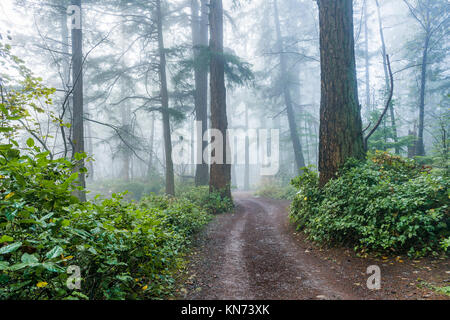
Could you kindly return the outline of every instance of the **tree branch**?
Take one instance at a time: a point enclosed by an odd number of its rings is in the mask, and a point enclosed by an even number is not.
[[[386,55],[387,60],[387,64],[389,73],[390,81],[391,86],[389,96],[384,109],[376,124],[369,133],[364,139],[364,144],[366,151],[368,147],[368,141],[371,136],[375,133],[381,123],[387,112],[391,103],[393,97],[394,87],[394,80],[392,71],[390,61],[389,55]]]

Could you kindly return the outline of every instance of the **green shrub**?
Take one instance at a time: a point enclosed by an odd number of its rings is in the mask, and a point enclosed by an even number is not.
[[[137,299],[160,298],[168,293],[173,281],[173,272],[180,262],[181,255],[189,243],[190,236],[208,222],[210,216],[197,206],[185,199],[174,199],[152,196],[139,203],[129,203],[122,201],[122,196],[113,194],[111,199],[80,203],[71,194],[72,182],[78,177],[72,173],[72,164],[65,160],[50,160],[34,146],[29,155],[21,156],[19,151],[10,148],[0,155],[0,299]],[[81,273],[81,290],[69,290],[66,284],[69,276],[67,272],[69,266],[79,266]]]
[[[254,195],[264,198],[283,200],[293,200],[297,192],[296,188],[291,185],[283,186],[277,181],[266,181],[268,182],[261,183]]]
[[[192,202],[198,206],[204,209],[211,214],[217,214],[230,212],[235,207],[231,199],[222,197],[219,192],[210,192],[208,186],[203,186],[189,189],[180,194],[180,197],[188,200]]]
[[[299,229],[304,229],[311,239],[322,243],[354,246],[356,250],[386,252],[407,253],[412,256],[421,256],[442,251],[441,241],[450,234],[450,217],[448,209],[449,197],[448,191],[449,181],[443,177],[434,175],[429,168],[416,165],[414,161],[378,152],[363,163],[351,159],[340,172],[338,178],[331,181],[321,190],[318,186],[318,177],[316,173],[307,169],[304,175],[295,179],[292,183],[300,190],[291,207],[291,218],[297,224]]]
[[[124,196],[126,200],[134,200],[138,201],[146,195],[153,193],[159,194],[164,185],[164,178],[155,175],[147,180],[140,179],[132,180],[128,182],[119,180],[111,180],[97,181],[88,186],[92,194],[101,194],[102,196],[109,197],[115,193],[122,193],[127,192],[125,196]]]

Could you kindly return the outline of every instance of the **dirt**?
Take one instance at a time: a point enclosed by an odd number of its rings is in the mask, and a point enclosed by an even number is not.
[[[235,194],[236,209],[234,213],[217,216],[204,232],[196,239],[194,249],[188,258],[186,269],[179,275],[178,299],[201,300],[319,300],[402,299],[450,299],[429,288],[434,285],[441,287],[450,285],[450,263],[448,259],[434,259],[410,260],[405,257],[358,257],[351,249],[341,248],[321,248],[307,240],[305,235],[298,231],[289,223],[288,214],[289,201],[284,201],[256,198],[247,193]],[[367,288],[367,268],[373,264],[381,268],[381,290],[371,290]]]

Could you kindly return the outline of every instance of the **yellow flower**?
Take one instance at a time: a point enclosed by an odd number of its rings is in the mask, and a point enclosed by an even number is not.
[[[13,192],[9,193],[5,198],[5,200],[7,200],[13,196],[14,196],[15,193]]]
[[[49,284],[46,282],[40,282],[35,285],[39,288],[43,288],[47,286]]]
[[[306,197],[305,196],[304,201],[307,201],[309,199]]]
[[[148,288],[147,284],[146,286],[142,287],[143,292],[144,291],[148,289]]]

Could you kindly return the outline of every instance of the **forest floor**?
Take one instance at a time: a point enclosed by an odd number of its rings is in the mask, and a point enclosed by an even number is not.
[[[284,201],[256,198],[248,193],[235,193],[236,209],[234,213],[217,216],[204,232],[197,237],[192,253],[188,257],[186,268],[180,272],[178,279],[177,299],[202,300],[297,300],[312,299],[316,300],[341,299],[450,299],[449,296],[442,295],[430,288],[434,286],[442,287],[450,286],[450,260],[428,258],[419,260],[411,260],[406,257],[358,257],[352,249],[340,248],[321,248],[307,240],[304,234],[295,230],[288,218],[289,201]],[[367,266],[378,265],[381,269],[381,290],[369,290],[366,285],[369,275],[366,274]]]

